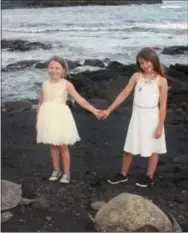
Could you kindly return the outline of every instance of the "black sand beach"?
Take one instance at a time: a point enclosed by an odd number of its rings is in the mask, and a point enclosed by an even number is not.
[[[139,175],[145,172],[147,161],[136,155],[130,173],[130,178],[128,184],[110,185],[106,182],[108,177],[116,172],[120,169],[123,145],[131,113],[131,99],[110,116],[106,121],[98,121],[95,117],[76,106],[72,109],[82,140],[70,148],[71,150],[72,182],[67,185],[63,185],[58,182],[52,183],[48,182],[48,177],[52,170],[48,145],[36,145],[35,118],[36,110],[8,111],[2,111],[2,179],[13,181],[23,185],[23,196],[29,198],[40,196],[45,197],[48,201],[49,206],[45,208],[41,208],[35,205],[25,206],[18,206],[13,211],[14,216],[8,221],[2,224],[2,232],[16,232],[55,231],[68,232],[81,231],[86,232],[93,231],[93,226],[87,212],[94,214],[89,207],[89,202],[97,200],[108,200],[112,197],[120,193],[125,192],[135,193],[153,200],[160,208],[173,214],[184,231],[188,231],[188,140],[187,101],[188,85],[185,81],[183,84],[177,79],[184,74],[180,72],[168,79],[169,85],[173,88],[170,90],[166,124],[166,133],[168,153],[165,155],[161,155],[158,169],[156,175],[156,184],[151,188],[142,189],[135,186],[135,182]],[[104,75],[103,71],[91,72],[86,73],[88,80],[93,80],[82,85],[78,75],[73,78],[73,83],[77,84],[77,88],[87,99],[98,98],[95,103],[104,108],[105,104],[100,99],[106,99],[108,104],[112,100],[118,91],[123,87],[122,82],[126,83],[128,75],[134,70],[118,68],[114,66],[113,69],[118,77],[114,80],[106,77],[114,76],[109,69]],[[89,92],[89,85],[93,83],[93,93]],[[173,70],[168,70],[168,74],[173,73]],[[96,80],[101,76],[107,80],[102,79]],[[86,75],[84,72],[80,77]]]

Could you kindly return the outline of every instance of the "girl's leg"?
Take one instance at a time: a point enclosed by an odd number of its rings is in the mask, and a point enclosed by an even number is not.
[[[60,178],[60,183],[69,183],[70,181],[70,155],[68,147],[69,146],[63,145],[60,146],[61,155],[63,162],[64,173],[61,179]]]
[[[52,145],[51,146],[51,152],[52,162],[53,168],[53,172],[49,179],[51,181],[55,181],[61,176],[60,165],[60,161],[59,163],[60,158],[60,154],[59,154],[60,152],[58,146]]]
[[[132,154],[127,152],[124,152],[123,159],[122,160],[122,164],[121,173],[125,176],[127,176],[129,169],[132,163]]]
[[[60,158],[60,154],[59,154],[60,152],[58,146],[52,145],[51,146],[51,153],[53,168],[54,171],[60,171],[60,161],[59,163]]]
[[[58,148],[60,148],[61,155],[63,162],[64,173],[68,175],[70,174],[70,155],[69,151],[68,146],[64,145],[62,145]]]
[[[116,184],[120,183],[125,182],[128,180],[127,175],[132,162],[132,154],[128,153],[129,152],[124,152],[122,161],[122,165],[121,172],[118,172],[115,176],[107,181],[111,184]]]
[[[159,157],[157,153],[153,153],[149,159],[148,164],[148,168],[146,176],[141,177],[136,184],[137,186],[142,187],[147,187],[153,185],[153,178],[155,171],[157,167]]]
[[[148,165],[147,176],[151,179],[153,179],[154,174],[158,164],[159,156],[157,153],[153,153],[151,157],[149,158]]]

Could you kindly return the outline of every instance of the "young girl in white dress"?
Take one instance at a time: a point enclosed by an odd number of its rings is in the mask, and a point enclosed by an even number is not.
[[[66,62],[62,58],[55,56],[49,60],[48,65],[48,73],[50,78],[44,82],[41,86],[40,93],[40,97],[37,112],[36,126],[37,134],[37,143],[50,144],[51,148],[51,153],[53,168],[52,174],[49,179],[51,181],[57,181],[61,176],[60,183],[70,183],[70,155],[68,145],[72,145],[76,142],[80,140],[76,125],[72,114],[69,108],[66,104],[67,98],[68,93],[84,108],[91,112],[97,117],[98,112],[99,111],[89,104],[85,99],[81,97],[70,82],[66,80],[68,72],[68,68]],[[60,167],[60,153],[63,161],[64,174],[62,174]]]
[[[124,152],[121,171],[116,174],[116,176],[107,181],[111,184],[116,184],[122,182],[126,182],[128,179],[128,173],[132,160],[132,155],[140,154],[143,157],[149,157],[149,160],[147,174],[139,179],[136,183],[137,186],[143,187],[147,187],[153,184],[153,178],[158,162],[158,154],[163,154],[167,152],[166,147],[164,124],[166,116],[167,97],[168,89],[167,81],[160,63],[159,58],[156,53],[152,48],[143,48],[138,54],[136,60],[140,72],[133,74],[124,90],[120,93],[111,106],[100,114],[99,118],[104,119],[108,117],[122,102],[126,100],[133,90],[135,88],[134,96],[132,114],[127,133],[127,135],[124,147]]]

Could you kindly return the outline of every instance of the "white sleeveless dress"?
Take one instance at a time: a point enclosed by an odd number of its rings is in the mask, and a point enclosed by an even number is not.
[[[163,154],[167,152],[166,148],[165,133],[164,126],[163,131],[161,137],[157,139],[154,138],[154,134],[158,124],[159,116],[159,107],[158,109],[160,93],[158,85],[159,76],[155,79],[150,81],[145,80],[140,73],[140,78],[137,83],[135,88],[133,106],[132,114],[128,129],[126,140],[125,139],[124,151],[135,155],[139,154],[143,157],[151,157],[152,153],[156,153]]]
[[[73,145],[75,142],[80,140],[75,121],[71,112],[69,108],[66,104],[68,93],[66,88],[67,84],[66,80],[63,79],[56,83],[52,83],[48,80],[44,82],[42,86],[43,94],[43,102],[40,108],[38,113],[37,130],[37,143],[40,143],[56,145]]]

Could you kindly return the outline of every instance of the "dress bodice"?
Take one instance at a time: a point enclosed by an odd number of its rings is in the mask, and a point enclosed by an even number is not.
[[[63,103],[65,104],[67,100],[68,93],[66,87],[66,83],[68,82],[64,79],[62,79],[56,83],[51,83],[50,80],[45,81],[43,84],[43,102],[50,102]]]
[[[158,106],[160,94],[158,83],[159,78],[158,75],[155,79],[151,80],[147,80],[143,78],[142,74],[140,74],[140,77],[137,83],[135,88],[134,99],[134,103],[139,106],[144,107],[154,107]]]

